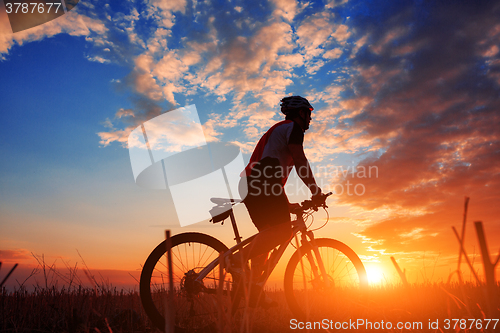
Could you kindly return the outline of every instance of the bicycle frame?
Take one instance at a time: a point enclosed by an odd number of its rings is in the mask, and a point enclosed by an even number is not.
[[[252,244],[259,233],[241,242],[232,209],[229,214],[237,244],[229,249],[219,240],[206,234],[194,232],[182,233],[172,237],[172,249],[182,250],[176,258],[179,262],[176,286],[180,292],[175,294],[180,301],[181,308],[179,314],[183,318],[179,325],[187,327],[196,323],[196,315],[208,318],[207,325],[202,327],[212,327],[215,312],[220,314],[217,297],[222,295],[231,297],[230,302],[229,315],[238,309],[242,297],[252,296],[251,290],[252,286],[262,289],[284,254],[289,244],[294,238],[297,246],[286,267],[284,274],[284,289],[285,297],[290,309],[296,316],[307,318],[314,304],[321,307],[322,301],[308,303],[309,297],[329,298],[331,287],[348,285],[368,286],[366,271],[361,261],[354,251],[341,242],[330,238],[315,238],[312,230],[308,230],[305,219],[314,211],[321,207],[326,208],[326,199],[331,193],[323,194],[324,202],[320,203],[309,200],[304,201],[294,209],[293,213],[297,218],[290,222],[290,238],[279,244],[272,250],[260,276],[256,279],[249,277],[245,280],[246,274],[241,275],[242,280],[232,273],[233,282],[224,287],[226,282],[224,270],[216,265],[224,266],[227,257]],[[170,273],[163,262],[166,249],[166,241],[162,241],[149,255],[141,272],[140,289],[141,300],[147,315],[158,328],[165,329],[165,320],[163,310],[163,292],[167,290],[163,277]],[[214,198],[213,202],[222,206],[235,202],[228,199]],[[213,311],[207,313],[205,309],[208,305]],[[214,284],[209,282],[204,286],[204,281],[219,281]],[[251,303],[251,298],[244,301]]]
[[[272,251],[264,272],[266,278],[262,281],[265,283],[273,271],[291,241],[295,238],[297,243],[297,249],[300,249],[302,244],[311,243],[316,259],[316,263],[310,254],[306,255],[309,261],[312,269],[315,276],[323,276],[326,283],[329,284],[326,271],[317,246],[314,241],[314,236],[312,231],[307,230],[303,216],[304,216],[303,210],[300,214],[296,214],[298,219],[292,221],[292,237],[278,246],[280,247]],[[237,244],[223,254],[223,259],[241,249],[250,243],[258,234],[252,236],[241,242],[233,212],[231,211],[230,215],[234,233]],[[214,269],[219,263],[220,259],[218,257],[200,271],[198,276],[195,280],[196,282],[201,283],[208,273]],[[301,243],[300,245],[297,236],[298,232],[301,232]],[[319,266],[319,273],[318,270],[317,263]]]

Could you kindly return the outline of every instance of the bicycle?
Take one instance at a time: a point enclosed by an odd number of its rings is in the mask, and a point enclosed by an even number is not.
[[[241,242],[232,207],[238,201],[227,199],[211,199],[220,208],[227,211],[222,220],[230,217],[237,244],[230,248],[215,238],[206,234],[190,232],[176,235],[171,238],[171,252],[174,282],[175,322],[176,332],[217,332],[217,320],[221,320],[221,312],[235,312],[234,304],[239,304],[239,299],[235,299],[235,291],[237,283],[225,269],[220,270],[220,263],[224,264],[224,258],[234,253],[251,242],[255,235]],[[284,289],[286,300],[291,311],[297,318],[305,319],[315,312],[314,305],[320,306],[321,300],[330,295],[335,288],[350,287],[366,287],[368,283],[366,271],[363,264],[355,252],[342,242],[327,238],[314,239],[313,231],[306,224],[307,218],[320,208],[327,208],[326,199],[331,193],[324,195],[325,202],[317,205],[310,200],[304,200],[293,212],[297,217],[292,223],[292,238],[276,247],[270,254],[263,272],[263,279],[265,283],[292,240],[296,241],[296,250],[288,262],[284,276]],[[168,287],[166,260],[166,241],[162,241],[151,253],[144,264],[140,280],[140,293],[143,306],[149,318],[161,330],[165,330],[164,303]],[[300,240],[297,233],[301,234]]]

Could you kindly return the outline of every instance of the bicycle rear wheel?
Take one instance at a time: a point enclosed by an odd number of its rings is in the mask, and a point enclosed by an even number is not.
[[[319,254],[326,270],[328,281],[322,278],[319,270],[318,261],[310,243],[303,244],[292,256],[286,268],[284,280],[284,289],[287,302],[292,313],[300,319],[310,319],[331,306],[339,292],[367,286],[368,282],[365,268],[356,253],[346,245],[336,240],[330,239],[315,239],[314,241],[318,248]]]
[[[171,255],[172,259],[174,291],[173,296],[173,303],[175,326],[175,332],[217,332],[216,322],[224,303],[229,296],[228,287],[231,283],[231,276],[226,273],[224,281],[220,281],[220,274],[218,265],[204,278],[202,284],[198,284],[195,280],[201,270],[219,256],[219,252],[225,252],[229,249],[220,241],[208,235],[197,233],[185,233],[176,235],[171,238],[172,244]],[[151,253],[144,264],[140,280],[140,294],[142,303],[146,313],[156,327],[163,331],[165,330],[165,314],[168,286],[168,272],[166,252],[166,241],[162,241]],[[217,290],[223,282],[223,299],[217,294]]]

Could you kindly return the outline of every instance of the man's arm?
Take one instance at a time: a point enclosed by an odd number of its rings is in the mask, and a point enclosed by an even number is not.
[[[321,194],[321,189],[317,185],[313,174],[303,149],[303,146],[298,144],[289,144],[288,146],[291,152],[294,163],[297,173],[302,181],[307,185],[311,192],[313,196]]]

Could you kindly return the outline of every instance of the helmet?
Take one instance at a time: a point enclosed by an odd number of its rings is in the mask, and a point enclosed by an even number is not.
[[[281,112],[286,115],[289,111],[292,111],[300,109],[307,109],[312,112],[313,108],[309,102],[308,101],[308,100],[300,96],[288,96],[290,97],[286,97],[281,100]]]

